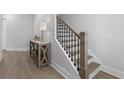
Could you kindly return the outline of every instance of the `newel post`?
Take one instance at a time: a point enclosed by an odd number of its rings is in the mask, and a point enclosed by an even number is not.
[[[89,77],[88,70],[87,72],[88,66],[88,58],[87,60],[88,54],[88,43],[87,36],[86,32],[80,32],[80,61],[79,74],[82,79],[88,79]]]

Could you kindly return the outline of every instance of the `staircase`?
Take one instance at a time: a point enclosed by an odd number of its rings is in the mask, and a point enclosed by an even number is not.
[[[87,36],[88,36],[86,32],[80,32],[79,34],[74,31],[70,26],[63,21],[61,17],[57,16],[56,21],[57,21],[56,24],[57,22],[56,31],[56,37],[58,41],[68,56],[66,57],[69,57],[71,61],[77,70],[77,71],[79,74],[80,78],[85,79],[93,78],[94,79],[117,79],[119,78],[115,76],[102,70],[101,68],[103,65],[99,63],[97,59],[96,59],[92,53],[88,52],[88,48],[87,45],[88,47]]]
[[[58,16],[57,17],[57,27],[56,29],[57,33],[56,37],[58,41],[61,45],[67,54],[68,56],[71,60],[73,64],[77,70],[79,74],[79,76],[83,79],[88,79],[90,74],[96,70],[96,69],[101,65],[95,62],[90,62],[88,65],[88,60],[90,60],[94,57],[90,55],[88,55],[87,40],[87,34],[84,32],[80,32],[79,34],[77,33],[67,24]]]

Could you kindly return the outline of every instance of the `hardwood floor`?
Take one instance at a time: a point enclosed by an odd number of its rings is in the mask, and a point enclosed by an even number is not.
[[[1,63],[0,64],[0,79],[64,79],[64,77],[60,74],[53,68],[50,65],[42,68],[40,69],[39,70],[35,64],[35,63],[34,59],[30,57],[28,52],[23,52],[19,51],[21,52],[4,51],[4,57]]]
[[[115,76],[110,74],[103,71],[99,71],[95,76],[93,79],[119,79],[119,78]]]

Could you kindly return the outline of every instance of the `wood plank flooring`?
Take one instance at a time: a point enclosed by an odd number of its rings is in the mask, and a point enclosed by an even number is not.
[[[15,51],[17,52],[12,51],[14,52],[10,51],[12,52],[8,51],[4,51],[4,57],[1,63],[0,64],[0,79],[64,79],[64,77],[60,74],[53,68],[50,65],[42,68],[40,69],[38,69],[36,65],[35,66],[35,62],[34,59],[30,57],[28,52],[24,52],[20,51],[20,52]]]
[[[99,71],[94,77],[93,79],[119,79],[119,78],[110,74],[103,71]]]

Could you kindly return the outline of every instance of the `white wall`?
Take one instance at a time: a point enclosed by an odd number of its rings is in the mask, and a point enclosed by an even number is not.
[[[2,15],[0,15],[0,62],[2,58]]]
[[[42,15],[38,14],[40,15],[36,15],[32,16],[35,18],[33,18],[34,28],[34,34],[41,36],[39,35],[41,35],[39,29],[40,23],[41,23],[47,20],[48,24],[48,31],[46,35],[45,36],[47,40],[51,42],[51,62],[52,66],[53,66],[66,76],[68,78],[77,78],[75,74],[74,70],[69,63],[65,55],[63,55],[63,53],[57,43],[55,39],[55,15],[49,14],[40,14]]]
[[[50,37],[51,39],[51,34],[54,35],[54,31],[53,33],[54,29],[54,15],[48,14],[35,14],[37,15],[33,15],[33,35],[36,35],[41,36],[40,26],[42,22],[47,22],[48,24],[48,31],[44,33],[46,34],[43,34],[47,36],[44,36],[44,37],[46,41],[50,41],[51,40]]]
[[[83,31],[88,32],[89,45],[89,49],[100,59],[103,63],[104,64],[119,70],[122,71],[124,71],[124,15],[120,14],[116,15],[109,15],[101,14],[103,15],[88,14],[84,14],[82,15],[61,15],[66,22],[74,29],[79,33],[79,32]]]
[[[7,20],[5,20],[6,22],[6,26],[3,27],[6,27],[6,48],[12,50],[28,49],[29,47],[29,41],[32,37],[32,33],[33,25],[32,20],[33,22],[32,18],[33,18],[31,14],[23,14],[25,15],[21,14],[7,14],[9,15],[4,15],[4,18]]]

